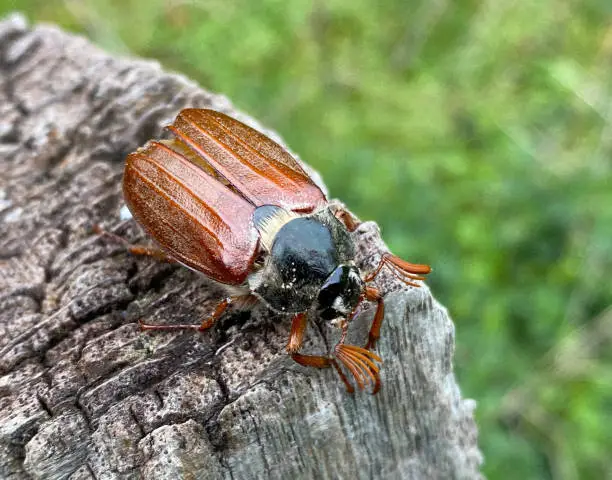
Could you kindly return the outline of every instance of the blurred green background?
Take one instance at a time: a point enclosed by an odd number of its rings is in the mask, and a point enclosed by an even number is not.
[[[377,219],[392,250],[411,261],[431,263],[436,268],[429,281],[437,297],[449,308],[457,325],[456,369],[464,395],[478,400],[477,415],[487,477],[509,479],[551,478],[555,479],[612,478],[612,290],[609,273],[612,269],[612,2],[608,0],[415,0],[411,1],[339,0],[316,1],[296,0],[116,0],[0,0],[0,14],[19,9],[33,22],[48,21],[84,34],[109,51],[158,59],[166,68],[185,73],[213,91],[224,93],[237,105],[283,135],[290,147],[321,172],[333,196],[343,199],[362,219]]]

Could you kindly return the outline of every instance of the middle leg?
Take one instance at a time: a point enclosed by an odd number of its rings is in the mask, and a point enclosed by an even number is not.
[[[347,334],[350,321],[344,321],[342,325],[342,335],[331,356],[315,355],[306,355],[298,353],[302,343],[307,324],[307,317],[305,313],[298,313],[293,317],[290,337],[286,348],[293,360],[302,365],[317,368],[323,368],[334,367],[349,393],[354,393],[354,388],[340,367],[339,362],[352,374],[359,388],[363,389],[368,382],[373,385],[372,393],[375,394],[380,388],[379,367],[374,363],[381,361],[380,357],[366,349],[352,345],[346,345],[344,342]]]
[[[294,314],[292,322],[291,330],[289,340],[286,347],[286,351],[290,354],[297,353],[300,349],[302,345],[304,337],[305,332],[307,327],[307,315],[305,312]]]
[[[228,297],[221,301],[216,307],[213,313],[207,317],[199,324],[188,324],[168,325],[150,324],[144,323],[141,319],[139,323],[141,330],[192,330],[203,331],[208,329],[213,326],[216,322],[223,314],[231,304],[241,301],[246,301],[245,297],[250,297],[250,295],[239,295],[241,296]]]
[[[307,326],[307,314],[304,312],[295,314],[293,318],[289,340],[286,347],[286,351],[291,355],[292,359],[301,365],[316,368],[327,368],[331,366],[335,368],[349,393],[353,393],[354,389],[343,372],[338,365],[335,359],[330,357],[318,355],[306,355],[298,353],[303,343],[304,336]]]
[[[291,353],[291,356],[294,361],[303,366],[318,368],[326,368],[333,366],[340,377],[349,393],[354,393],[354,388],[350,383],[344,373],[340,368],[336,360],[333,358],[325,356],[313,355],[306,355],[298,353]]]

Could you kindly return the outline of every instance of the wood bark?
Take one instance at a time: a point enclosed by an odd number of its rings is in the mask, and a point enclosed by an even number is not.
[[[427,286],[411,289],[384,273],[376,284],[386,295],[387,312],[378,351],[383,358],[382,389],[376,397],[364,392],[348,395],[333,370],[306,369],[295,364],[283,353],[291,323],[259,306],[247,312],[233,312],[208,333],[142,333],[137,326],[138,318],[153,323],[196,322],[211,311],[224,292],[200,275],[179,266],[128,256],[123,246],[91,232],[96,223],[135,242],[145,240],[134,220],[122,219],[121,177],[125,154],[156,135],[186,106],[215,108],[257,126],[253,120],[235,110],[226,98],[205,91],[185,78],[164,72],[155,62],[109,56],[86,41],[51,26],[30,27],[20,15],[12,15],[0,23],[0,479],[127,479],[376,478],[387,479],[478,478],[481,460],[473,416],[474,402],[462,398],[453,373],[454,327],[445,308],[433,298]],[[375,223],[365,222],[355,231],[360,267],[372,268],[386,249]],[[325,352],[338,336],[334,330],[309,327],[305,352]],[[358,318],[352,332],[355,342],[362,343],[374,310],[370,309]]]

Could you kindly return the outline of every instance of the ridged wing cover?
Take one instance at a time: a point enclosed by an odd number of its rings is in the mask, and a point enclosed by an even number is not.
[[[217,111],[197,109],[185,109],[179,115],[173,125],[168,128],[187,146],[246,199],[255,206],[268,205],[276,205],[295,212],[309,213],[327,202],[325,196],[294,158],[283,148],[263,134],[244,124]]]
[[[134,217],[165,251],[177,260],[221,283],[238,285],[244,282],[252,266],[257,249],[257,234],[252,221],[254,206],[205,170],[193,163],[192,155],[186,156],[164,143],[153,141],[127,157],[123,185],[125,200]]]

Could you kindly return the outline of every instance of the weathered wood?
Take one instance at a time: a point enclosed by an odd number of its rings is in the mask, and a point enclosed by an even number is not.
[[[446,311],[426,288],[408,288],[386,275],[377,284],[387,295],[387,316],[378,350],[384,359],[383,388],[376,397],[363,392],[349,396],[333,371],[315,371],[296,366],[284,353],[290,321],[270,315],[263,307],[230,316],[211,332],[142,334],[135,323],[140,317],[152,322],[199,321],[221,295],[219,289],[188,269],[128,256],[122,247],[90,233],[94,222],[136,241],[144,238],[133,221],[120,219],[123,155],[160,131],[184,106],[211,107],[239,116],[226,99],[206,92],[182,77],[164,73],[156,63],[111,57],[82,39],[48,26],[30,28],[19,15],[0,22],[0,161],[0,477],[65,479],[180,478],[385,478],[478,478],[481,460],[473,416],[474,401],[462,399],[452,371],[454,329]],[[361,265],[373,265],[385,249],[375,224],[367,222],[356,231]],[[310,328],[306,351],[324,351],[337,333]],[[372,309],[358,319],[354,334],[363,340]]]

